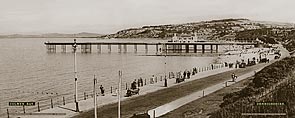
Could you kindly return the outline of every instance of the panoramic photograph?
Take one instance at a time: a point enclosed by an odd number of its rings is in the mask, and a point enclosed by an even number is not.
[[[291,0],[134,0],[0,0],[0,118],[295,118],[295,15],[293,15],[295,1]]]

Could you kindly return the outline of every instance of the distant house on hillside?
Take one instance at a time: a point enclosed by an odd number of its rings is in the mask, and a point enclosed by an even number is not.
[[[260,29],[260,26],[257,26],[249,24],[242,24],[242,25],[244,28],[245,29],[249,30]]]

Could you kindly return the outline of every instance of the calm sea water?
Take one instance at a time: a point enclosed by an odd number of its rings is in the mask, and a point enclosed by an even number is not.
[[[44,44],[45,41],[72,41],[72,39],[23,38],[19,38],[17,39],[0,39],[0,105],[0,113],[2,117],[5,115],[7,107],[12,112],[22,112],[22,107],[16,107],[8,106],[8,101],[27,101],[40,102],[41,110],[50,107],[50,99],[53,99],[55,104],[62,104],[62,97],[66,97],[66,102],[72,102],[74,97],[74,84],[73,65],[74,57],[72,52],[71,54],[71,47],[67,47],[67,53],[61,53],[61,47],[57,46],[57,53],[47,53],[46,47]],[[108,93],[111,86],[117,86],[118,74],[119,69],[123,71],[123,83],[129,83],[140,77],[145,78],[149,78],[153,75],[160,76],[167,72],[171,71],[175,72],[196,67],[206,66],[215,61],[216,57],[177,56],[143,56],[145,52],[144,46],[138,46],[138,53],[133,53],[133,46],[128,47],[128,53],[119,53],[116,46],[112,46],[112,52],[108,53],[107,46],[102,46],[102,53],[98,53],[95,51],[96,47],[92,47],[94,52],[86,54],[81,52],[79,48],[77,54],[79,99],[83,99],[83,92],[90,94],[92,90],[93,76],[96,75],[99,83],[103,85]],[[149,47],[149,51],[148,54],[155,55],[155,47]],[[77,39],[78,41],[97,41],[97,39]],[[37,111],[37,107],[27,107],[28,110]],[[142,41],[151,41],[158,42],[161,40],[139,40]]]

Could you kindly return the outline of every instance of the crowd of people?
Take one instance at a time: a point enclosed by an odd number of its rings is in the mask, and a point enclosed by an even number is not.
[[[160,79],[154,75],[151,75],[153,76],[149,78],[149,84],[154,84],[158,82],[159,81],[164,81],[163,85],[165,86],[163,87],[167,87],[168,85],[167,79],[171,79],[174,78],[176,79],[176,83],[179,83],[185,80],[186,79],[190,79],[191,77],[192,76],[197,74],[200,70],[199,71],[197,67],[195,67],[191,69],[193,70],[186,70],[182,72],[181,71],[177,72],[168,72],[168,74],[167,78],[164,76],[159,77]],[[141,87],[147,84],[146,78],[145,81],[141,76],[139,79],[135,79],[130,85],[131,85],[129,90],[129,87],[127,87],[127,82],[126,85],[126,89],[127,91],[126,96],[130,96],[134,94],[135,91],[137,95],[139,92],[139,87]],[[101,85],[99,86],[102,97],[103,96],[105,95],[105,91],[103,86]],[[207,69],[211,68],[214,69],[214,65],[212,63],[211,65],[207,67]],[[114,89],[116,89],[115,92],[112,92],[114,97],[115,96],[117,95],[117,88]],[[203,69],[202,70],[203,72]]]

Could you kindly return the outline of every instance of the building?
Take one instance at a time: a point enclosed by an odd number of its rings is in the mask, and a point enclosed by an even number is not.
[[[174,35],[170,41],[168,42],[172,42],[187,43],[198,42],[202,42],[206,41],[204,39],[199,37],[200,36],[204,35],[203,34],[195,33],[193,35],[191,34],[182,34],[178,36],[175,34]]]

